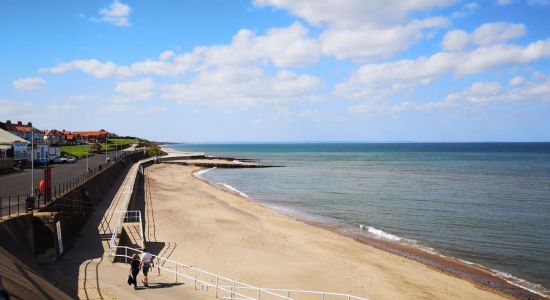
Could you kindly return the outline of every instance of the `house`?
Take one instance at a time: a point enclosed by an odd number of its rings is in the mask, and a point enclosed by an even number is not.
[[[34,137],[34,144],[44,144],[44,134],[40,129],[34,128],[31,122],[28,122],[26,125],[19,121],[16,123],[12,123],[9,119],[4,123],[0,122],[0,128],[10,133],[20,137],[30,142],[31,142]]]
[[[64,136],[65,141],[65,145],[77,145],[78,142],[75,135],[70,131],[63,130],[62,132],[65,137]]]
[[[28,142],[20,137],[12,134],[0,128],[0,171],[14,167],[14,162],[20,160],[24,160],[28,158],[27,149]]]
[[[105,143],[106,141],[111,135],[108,131],[102,129],[98,131],[76,131],[72,133],[76,136],[76,137],[78,141],[81,141],[89,143]]]
[[[66,143],[66,138],[65,133],[55,129],[51,129],[53,130],[48,130],[44,131],[44,143],[50,145],[65,145]]]
[[[24,124],[20,121],[13,123],[9,120],[4,123],[0,123],[0,129],[3,129],[8,132],[26,140],[31,143],[28,144],[29,148],[32,145],[34,149],[28,151],[28,157],[24,159],[30,159],[31,153],[32,153],[34,159],[52,159],[52,155],[53,156],[60,151],[54,148],[50,152],[50,146],[44,143],[44,132],[34,127],[31,122]]]

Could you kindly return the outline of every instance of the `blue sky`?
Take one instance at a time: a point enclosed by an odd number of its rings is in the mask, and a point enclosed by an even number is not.
[[[350,0],[154,1],[8,1],[0,2],[0,120],[31,121],[41,129],[91,130],[104,128],[122,135],[133,135],[161,141],[196,142],[261,141],[550,141],[550,39],[550,0],[500,0],[488,1],[419,0],[415,1]]]

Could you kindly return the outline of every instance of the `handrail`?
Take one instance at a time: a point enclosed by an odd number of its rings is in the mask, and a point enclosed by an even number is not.
[[[215,288],[216,298],[220,291],[228,292],[231,297],[221,297],[234,300],[240,299],[247,300],[260,300],[262,294],[271,296],[279,299],[292,300],[291,293],[298,293],[312,295],[320,295],[322,300],[327,296],[343,297],[348,300],[368,300],[364,298],[346,294],[302,290],[262,288],[247,284],[182,263],[156,255],[152,254],[153,260],[157,258],[157,268],[160,274],[161,269],[175,275],[175,281],[177,282],[179,276],[193,280],[196,288],[198,282],[204,288]],[[142,250],[124,246],[116,245],[116,240],[121,223],[122,216],[126,216],[126,213],[136,211],[122,211],[117,219],[111,240],[109,242],[109,256],[130,258],[128,251],[133,251],[136,253],[142,253]],[[132,192],[136,177],[132,175],[131,184],[126,186],[132,188],[129,194],[127,189],[123,191],[126,197],[123,207],[128,207],[129,199]],[[145,243],[141,215],[141,211],[137,211],[138,213],[141,231],[141,237],[142,243]],[[237,291],[237,289],[255,291],[255,296],[246,295]],[[171,263],[176,266],[174,270],[164,267],[165,262]],[[211,281],[206,281],[200,278],[198,274],[210,276]],[[190,270],[194,272],[193,276],[181,272],[184,270]],[[142,163],[151,159],[146,159],[134,164],[140,167]],[[124,254],[117,254],[117,249],[124,249]],[[229,285],[220,285],[220,281],[229,283]],[[278,293],[276,292],[285,292],[286,296]],[[181,270],[178,272],[178,265]],[[243,298],[235,298],[235,296],[241,297]],[[110,211],[114,213],[118,211]]]

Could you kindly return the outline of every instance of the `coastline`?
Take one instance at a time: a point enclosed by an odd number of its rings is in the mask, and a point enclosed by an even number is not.
[[[335,233],[339,235],[351,238],[360,243],[374,247],[381,250],[413,260],[423,264],[436,271],[456,277],[472,283],[478,288],[492,292],[502,296],[520,299],[550,299],[550,296],[528,288],[498,275],[492,270],[470,262],[462,261],[457,258],[446,256],[437,252],[431,252],[418,247],[380,238],[376,238],[351,232],[343,226],[320,221],[307,219],[278,210],[275,210],[275,212],[309,225]],[[235,195],[265,208],[274,211],[272,209],[241,191],[233,187],[220,184],[201,177],[200,176],[214,168],[201,168],[193,172],[193,176],[215,188]],[[514,277],[512,278],[521,280],[521,279]]]
[[[432,253],[417,247],[412,246],[354,233],[341,226],[329,223],[315,221],[302,218],[268,207],[236,189],[228,187],[201,177],[199,174],[203,174],[209,170],[205,168],[199,168],[192,172],[193,177],[201,181],[218,190],[230,193],[246,201],[260,206],[264,209],[268,210],[300,222],[304,224],[332,232],[341,236],[350,238],[359,243],[418,262],[427,267],[438,272],[455,277],[470,283],[483,290],[488,291],[501,296],[523,299],[547,299],[548,296],[515,284],[493,273],[488,269],[436,253]],[[166,149],[172,152],[180,152],[173,149]]]

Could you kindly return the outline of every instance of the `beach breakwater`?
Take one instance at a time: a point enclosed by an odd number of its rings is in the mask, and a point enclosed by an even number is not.
[[[114,163],[108,168],[54,201],[32,214],[27,214],[4,220],[0,224],[0,259],[5,266],[0,269],[0,278],[4,278],[4,285],[8,293],[23,298],[49,298],[61,299],[69,298],[43,278],[39,263],[54,262],[61,257],[67,249],[71,248],[78,233],[96,206],[102,201],[105,196],[134,163],[144,157],[142,153],[133,153]],[[9,278],[18,278],[24,276],[28,281],[9,281]],[[32,292],[36,293],[40,297],[33,297]]]

